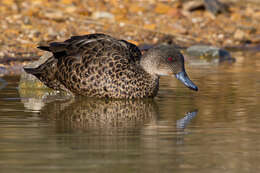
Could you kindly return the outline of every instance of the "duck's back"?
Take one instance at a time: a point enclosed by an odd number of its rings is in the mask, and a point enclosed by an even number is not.
[[[134,45],[124,40],[118,40],[107,35],[101,34],[91,34],[89,35],[72,37],[64,42],[56,42],[52,43],[48,46],[41,46],[38,48],[45,50],[50,51],[54,54],[52,58],[57,60],[57,70],[55,74],[56,80],[60,82],[61,86],[69,90],[73,93],[93,97],[125,98],[153,97],[156,93],[158,89],[158,80],[153,78],[147,73],[142,68],[140,65],[141,53],[139,49]]]

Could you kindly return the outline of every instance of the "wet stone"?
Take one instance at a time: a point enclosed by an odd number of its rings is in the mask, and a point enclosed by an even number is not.
[[[208,45],[195,45],[186,49],[185,53],[188,55],[192,57],[199,57],[200,59],[204,59],[210,62],[217,62],[219,63],[224,62],[228,62],[232,63],[235,62],[235,58],[233,58],[227,50],[220,48]]]
[[[218,0],[204,0],[204,3],[207,10],[213,14],[216,15],[220,13],[230,12],[229,11],[228,6],[226,4],[222,3]]]
[[[214,15],[216,15],[220,13],[229,12],[228,7],[227,5],[223,3],[218,0],[197,0],[195,1],[191,1],[184,3],[183,7],[184,11],[190,12],[198,10],[205,10],[205,9]]]

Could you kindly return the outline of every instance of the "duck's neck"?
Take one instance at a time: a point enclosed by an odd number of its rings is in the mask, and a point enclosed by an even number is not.
[[[152,67],[154,67],[155,63],[155,62],[148,60],[150,59],[146,57],[147,55],[148,54],[144,54],[141,59],[140,62],[140,64],[144,71],[146,72],[154,78],[158,78],[159,76],[157,75]]]
[[[154,73],[150,70],[149,63],[145,61],[141,57],[140,66],[138,66],[142,69],[143,73],[142,71],[139,75],[141,76],[140,80],[142,81],[142,87],[145,88],[145,97],[152,97],[156,96],[159,88],[159,76]],[[144,94],[142,90],[141,92],[141,95]]]

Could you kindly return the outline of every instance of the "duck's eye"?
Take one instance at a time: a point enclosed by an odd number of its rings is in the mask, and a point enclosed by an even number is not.
[[[168,61],[172,62],[173,60],[173,58],[171,57],[166,58],[168,59]]]

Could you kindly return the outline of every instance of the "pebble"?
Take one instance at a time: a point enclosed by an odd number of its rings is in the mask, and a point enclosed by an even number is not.
[[[203,1],[201,0],[198,0],[194,1],[190,1],[183,4],[183,10],[187,12],[192,12],[193,11],[204,7]]]
[[[246,33],[243,31],[239,29],[237,30],[236,30],[234,34],[234,38],[238,40],[242,40],[246,37]]]
[[[260,43],[260,33],[259,35],[255,35],[251,37],[250,41],[252,41],[254,43]]]
[[[100,11],[96,11],[98,12],[94,12],[92,15],[92,18],[97,19],[105,18],[109,19],[114,20],[114,15],[108,12]]]
[[[55,20],[55,21],[59,20],[63,21],[64,19],[64,15],[61,11],[57,11],[56,9],[56,11],[52,10],[48,11],[47,10],[41,14],[43,15],[43,16],[49,19]]]

